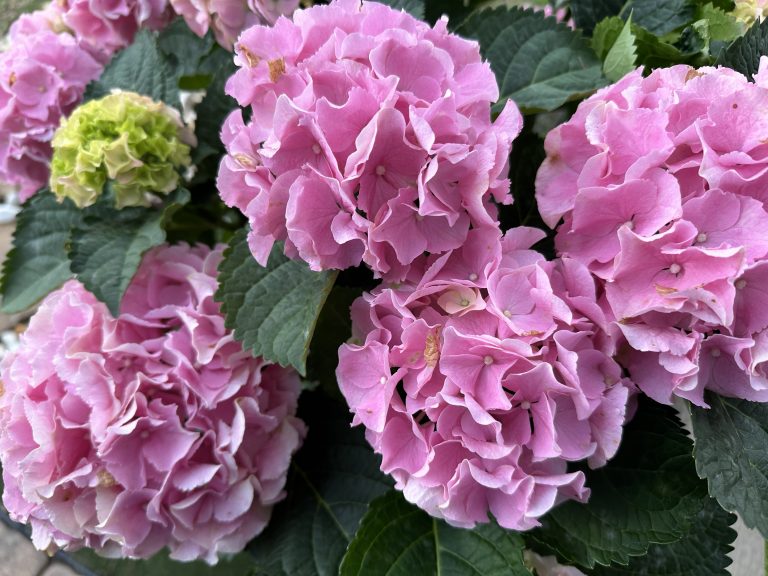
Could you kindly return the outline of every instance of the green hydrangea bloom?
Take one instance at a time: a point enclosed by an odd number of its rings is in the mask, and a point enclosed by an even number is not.
[[[768,17],[768,2],[765,0],[735,0],[735,8],[732,13],[734,17],[750,26],[756,21]]]
[[[51,189],[59,197],[69,197],[81,208],[93,204],[99,196],[108,180],[112,182],[117,207],[148,205],[147,191],[166,195],[177,187],[179,179],[179,169],[190,165],[190,144],[194,144],[194,137],[188,134],[177,112],[160,103],[132,92],[116,92],[98,100],[91,101],[77,108],[69,118],[63,121],[52,141],[54,151],[51,169]]]

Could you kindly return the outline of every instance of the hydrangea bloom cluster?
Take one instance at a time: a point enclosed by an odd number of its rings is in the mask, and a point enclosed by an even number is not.
[[[495,235],[473,230],[462,248],[432,259],[419,283],[379,288],[357,300],[352,306],[353,336],[357,342],[341,346],[336,379],[354,415],[353,423],[365,425],[368,440],[382,457],[382,470],[392,475],[408,500],[456,526],[469,527],[488,521],[488,512],[505,528],[523,530],[539,525],[537,519],[558,502],[568,499],[585,500],[589,493],[582,472],[567,472],[567,462],[587,459],[592,467],[603,465],[618,449],[632,385],[612,358],[615,346],[607,331],[609,323],[597,302],[595,281],[584,266],[571,259],[549,262],[527,247],[544,236],[539,230],[520,228],[509,231],[501,243]]]
[[[115,52],[129,45],[140,28],[159,29],[166,25],[172,17],[173,13],[167,0],[53,0],[52,5],[57,7],[62,21],[72,32],[78,41],[86,45],[104,61],[108,60]]]
[[[768,59],[763,59],[754,84],[730,69],[676,67],[656,71],[644,79],[639,69],[582,103],[570,121],[552,131],[546,139],[547,158],[537,177],[537,197],[543,218],[553,228],[562,217],[555,242],[560,253],[583,263],[605,283],[606,299],[629,346],[622,359],[638,385],[655,400],[669,403],[674,394],[704,406],[703,390],[759,401],[768,401],[768,301],[764,287],[768,281],[768,213],[765,208],[768,186],[768,145],[765,140],[766,122],[762,111],[768,100]]]
[[[201,559],[214,564],[219,554],[238,552],[267,525],[273,504],[281,499],[290,459],[302,441],[306,428],[294,415],[301,384],[295,372],[252,358],[228,332],[213,294],[217,288],[216,271],[223,250],[182,245],[157,248],[146,256],[123,301],[120,315],[117,319],[74,279],[49,296],[32,319],[19,348],[3,360],[0,402],[0,447],[4,484],[3,502],[14,519],[31,524],[33,541],[38,548],[88,546],[108,556],[148,557],[167,545],[175,560]]]
[[[0,182],[17,185],[21,200],[29,198],[48,181],[52,138],[61,118],[67,115],[79,104],[86,85],[100,74],[102,67],[89,51],[83,49],[71,34],[55,31],[55,13],[51,9],[24,16],[11,27],[9,49],[0,53]]]
[[[227,91],[243,106],[251,106],[252,118],[246,125],[240,110],[229,115],[221,134],[228,151],[220,169],[218,184],[224,202],[241,210],[251,221],[250,247],[257,260],[264,264],[275,241],[285,240],[285,254],[305,260],[314,270],[347,268],[365,261],[380,278],[399,279],[406,277],[411,264],[425,253],[440,254],[464,245],[471,228],[496,228],[496,203],[510,203],[507,161],[512,141],[521,128],[521,115],[511,100],[493,123],[490,106],[500,95],[493,72],[480,56],[478,44],[449,34],[444,19],[433,28],[405,13],[371,1],[337,0],[329,5],[296,11],[292,21],[280,17],[273,28],[257,26],[243,32],[235,48],[240,68],[227,83]]]
[[[748,25],[752,25],[756,21],[762,21],[768,14],[768,0],[735,0],[735,7],[732,13],[736,18],[744,22]]]
[[[231,50],[236,39],[243,30],[252,26],[264,23],[273,24],[279,16],[292,14],[299,4],[298,0],[170,0],[172,6],[176,13],[182,16],[190,28],[200,36],[204,36],[208,30],[212,29],[219,44]]]
[[[51,174],[51,190],[59,197],[69,197],[80,207],[92,205],[102,192],[107,180],[111,180],[117,207],[147,205],[147,192],[166,194],[178,187],[179,169],[190,164],[190,144],[195,144],[194,135],[184,127],[178,111],[144,96],[129,92],[116,92],[98,100],[91,101],[77,108],[69,118],[63,120],[53,139],[53,154]]]

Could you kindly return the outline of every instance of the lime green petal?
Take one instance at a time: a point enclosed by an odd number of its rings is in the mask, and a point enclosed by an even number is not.
[[[115,183],[116,205],[120,207],[147,204],[147,193],[167,194],[178,186],[179,170],[190,165],[190,146],[184,141],[190,141],[178,113],[161,103],[131,92],[116,92],[98,100],[91,101],[81,106],[60,126],[52,141],[54,152],[52,163],[51,188],[58,197],[70,197],[81,208],[96,201],[108,179]]]

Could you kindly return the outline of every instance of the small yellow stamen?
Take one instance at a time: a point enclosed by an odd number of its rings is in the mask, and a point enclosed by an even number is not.
[[[428,366],[435,367],[438,362],[440,354],[440,329],[438,328],[429,333],[426,339],[426,343],[424,351],[424,357]]]
[[[97,476],[99,481],[99,486],[107,488],[114,486],[116,482],[115,478],[107,471],[103,469],[97,472]]]
[[[248,64],[248,66],[252,68],[257,66],[260,62],[260,58],[251,53],[245,46],[239,44],[239,50],[240,54],[244,57]]]
[[[676,288],[664,286],[656,284],[655,289],[659,295],[668,295],[677,292]]]
[[[234,154],[234,157],[241,166],[251,169],[256,167],[256,163],[252,159],[246,155],[241,153],[236,153],[238,154]]]
[[[522,333],[522,336],[526,337],[539,336],[543,334],[544,334],[544,332],[535,330],[530,330],[532,331],[526,331]]]
[[[688,71],[688,72],[685,77],[684,82],[686,83],[695,78],[701,77],[705,75],[701,73],[697,70],[693,68]]]
[[[274,83],[284,74],[286,70],[284,58],[268,61],[270,81]]]

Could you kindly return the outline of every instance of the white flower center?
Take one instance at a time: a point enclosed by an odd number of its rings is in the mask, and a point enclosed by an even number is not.
[[[669,272],[674,275],[677,275],[681,273],[682,269],[681,265],[677,263],[674,263],[669,266]]]
[[[493,364],[494,360],[492,356],[488,355],[486,355],[483,359],[484,364],[487,366]]]
[[[740,279],[735,282],[735,287],[740,290],[745,288],[747,285],[747,281],[744,279]]]
[[[386,174],[386,167],[382,165],[378,165],[375,170],[376,174],[380,176],[382,176]]]
[[[700,244],[704,243],[707,241],[708,237],[706,233],[699,233],[696,239],[696,242]]]

